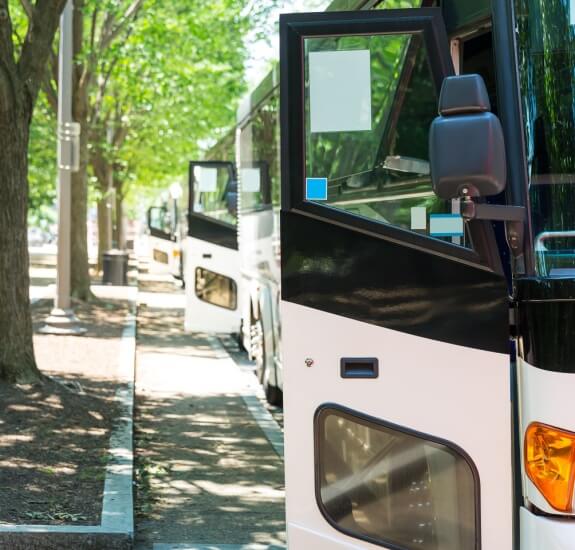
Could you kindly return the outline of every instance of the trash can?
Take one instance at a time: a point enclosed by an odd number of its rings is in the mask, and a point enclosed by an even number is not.
[[[127,284],[128,260],[129,256],[127,252],[122,250],[113,249],[103,253],[103,284],[118,285],[125,286]]]

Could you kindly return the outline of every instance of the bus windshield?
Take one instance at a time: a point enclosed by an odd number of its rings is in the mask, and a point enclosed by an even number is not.
[[[522,95],[528,165],[530,178],[530,196],[537,275],[541,277],[575,277],[575,3],[564,0],[516,0],[516,10],[518,25],[519,70]]]

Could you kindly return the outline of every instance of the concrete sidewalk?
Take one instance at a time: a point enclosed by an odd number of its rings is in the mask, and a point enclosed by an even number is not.
[[[136,384],[136,439],[137,489],[136,547],[143,550],[198,549],[280,548],[285,546],[283,462],[268,438],[281,440],[279,429],[265,408],[254,399],[254,377],[238,366],[214,336],[200,334],[188,335],[183,333],[184,295],[182,289],[167,293],[166,279],[149,274],[141,279],[139,299]]]

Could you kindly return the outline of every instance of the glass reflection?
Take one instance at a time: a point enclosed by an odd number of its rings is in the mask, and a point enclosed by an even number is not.
[[[545,277],[575,277],[575,29],[573,22],[575,17],[569,0],[516,0],[516,12],[518,23],[519,70],[523,101],[523,108],[528,162],[530,175],[530,193],[538,275]]]
[[[193,200],[192,209],[195,214],[200,214],[230,225],[236,225],[237,219],[232,207],[233,199],[233,195],[236,185],[232,178],[231,172],[228,166],[211,167],[202,165],[195,165],[193,171],[193,183],[192,181]],[[206,176],[205,173],[213,172],[212,176]]]
[[[432,190],[428,157],[428,132],[432,121],[437,115],[437,96],[430,69],[423,37],[418,33],[412,34],[336,36],[306,39],[304,44],[306,60],[305,66],[306,178],[328,178],[327,204],[354,214],[430,236],[429,221],[431,214],[459,214],[459,204],[437,198]],[[312,56],[318,52],[354,52],[369,52],[369,62],[371,93],[371,129],[314,131],[312,114],[314,74]],[[425,209],[424,227],[414,225],[413,209]],[[437,237],[452,242],[460,242],[459,237]],[[342,100],[341,107],[344,111],[349,106]],[[340,112],[332,106],[333,113]]]
[[[462,457],[443,445],[406,434],[335,409],[325,409],[318,417],[318,455],[320,494],[325,514],[342,530],[353,536],[370,539],[384,544],[388,542],[410,550],[472,550],[475,546],[475,494],[473,474],[470,467]]]

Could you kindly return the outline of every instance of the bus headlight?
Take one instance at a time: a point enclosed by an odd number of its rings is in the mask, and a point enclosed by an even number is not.
[[[572,504],[575,476],[575,433],[563,430],[540,423],[534,422],[529,425],[525,433],[524,450],[525,468],[527,475],[552,507],[559,511],[569,513],[573,508]]]

